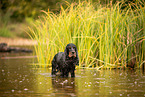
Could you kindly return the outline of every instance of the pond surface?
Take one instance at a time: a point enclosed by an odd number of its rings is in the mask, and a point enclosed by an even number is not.
[[[55,97],[69,97],[73,96],[82,97],[90,97],[88,96],[95,97],[105,97],[103,96],[110,97],[116,97],[120,96],[125,97],[141,97],[145,96],[145,72],[141,70],[104,70],[96,71],[98,70],[78,69],[76,71],[76,77],[74,78],[68,77],[70,78],[51,77],[51,70],[47,68],[37,68],[29,64],[34,63],[35,59],[36,58],[27,57],[23,58],[23,57],[18,58],[16,57],[4,57],[7,56],[32,56],[32,54],[9,54],[5,55],[0,53],[0,97],[38,97],[36,96],[43,97],[48,97],[46,96]]]

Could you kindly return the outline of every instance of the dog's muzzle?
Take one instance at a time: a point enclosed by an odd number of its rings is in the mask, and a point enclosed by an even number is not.
[[[69,52],[69,55],[67,55],[71,58],[72,57],[76,57],[76,52]]]

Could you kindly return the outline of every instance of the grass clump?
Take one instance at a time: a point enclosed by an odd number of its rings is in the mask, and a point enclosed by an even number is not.
[[[33,29],[30,28],[30,37],[35,40],[37,40],[38,44],[35,48],[36,53],[38,57],[39,64],[43,67],[51,66],[51,61],[56,53],[64,51],[65,46],[69,43],[73,43],[77,45],[78,50],[79,54],[80,63],[79,67],[87,68],[94,67],[97,69],[102,68],[111,68],[126,67],[129,65],[135,64],[134,67],[140,67],[140,64],[143,64],[144,60],[144,48],[145,50],[144,44],[145,34],[144,25],[145,7],[138,6],[138,4],[133,4],[135,10],[130,7],[123,10],[121,8],[121,3],[117,3],[113,5],[111,3],[104,7],[97,3],[95,6],[88,2],[81,2],[77,4],[73,3],[71,4],[67,3],[68,5],[67,9],[61,8],[60,14],[55,14],[51,12],[45,12],[47,16],[43,16],[39,21],[38,19],[35,23]]]

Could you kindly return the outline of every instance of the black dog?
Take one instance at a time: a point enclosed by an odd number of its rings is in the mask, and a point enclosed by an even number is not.
[[[75,71],[74,73],[75,67],[75,65],[79,65],[79,61],[78,52],[76,47],[77,46],[72,43],[71,43],[67,45],[64,52],[57,53],[54,57],[52,61],[52,76],[56,75],[56,74],[59,70],[61,74],[61,77],[68,77],[70,71],[71,74],[71,77],[75,77]]]

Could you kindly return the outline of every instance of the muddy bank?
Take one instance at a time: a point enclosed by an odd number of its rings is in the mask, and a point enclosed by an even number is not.
[[[17,45],[15,46],[20,45],[20,46],[23,45],[36,45],[37,43],[38,42],[30,39],[18,38],[10,38],[0,37],[0,43],[6,43],[10,46],[13,45],[13,46]]]

